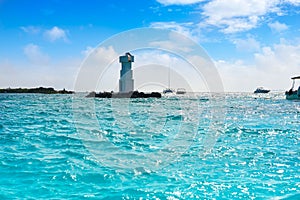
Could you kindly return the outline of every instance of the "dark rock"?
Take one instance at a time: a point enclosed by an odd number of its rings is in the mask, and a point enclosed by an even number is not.
[[[114,93],[113,91],[111,92],[102,92],[98,93],[94,92],[89,93],[86,97],[106,98],[161,98],[161,93],[157,92],[147,93],[135,91],[131,92],[123,93]]]

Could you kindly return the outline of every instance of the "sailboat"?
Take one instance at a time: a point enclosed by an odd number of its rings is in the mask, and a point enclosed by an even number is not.
[[[170,67],[169,65],[168,72],[168,88],[167,88],[163,90],[163,94],[173,94],[175,91],[174,90],[170,88]]]

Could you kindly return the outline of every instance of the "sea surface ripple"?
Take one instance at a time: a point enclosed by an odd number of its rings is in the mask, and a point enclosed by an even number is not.
[[[30,94],[0,94],[0,199],[300,199],[300,101],[287,101],[281,93],[273,93],[265,95],[255,95],[248,93],[229,93],[218,95],[200,94],[180,97],[164,97],[160,99],[87,99],[82,96]]]

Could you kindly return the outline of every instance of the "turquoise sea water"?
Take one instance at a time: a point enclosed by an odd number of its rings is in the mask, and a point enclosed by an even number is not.
[[[63,95],[21,94],[0,94],[0,199],[300,199],[300,101],[286,101],[283,94],[254,95],[249,93],[231,93],[223,95],[200,94],[182,97],[171,97],[159,99],[86,99],[81,96]]]

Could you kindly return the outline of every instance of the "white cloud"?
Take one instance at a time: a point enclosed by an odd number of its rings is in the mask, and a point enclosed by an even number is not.
[[[27,27],[21,26],[23,27],[19,27],[26,33],[32,34],[36,34],[40,33],[41,29],[39,27],[33,26],[25,26]]]
[[[282,40],[280,43],[273,46],[265,47],[262,48],[262,52],[255,54],[254,64],[249,65],[241,61],[230,62],[222,60],[220,61],[216,61],[216,64],[223,80],[224,85],[226,91],[253,91],[256,87],[263,86],[268,88],[272,90],[285,90],[289,89],[291,84],[290,77],[300,74],[300,43],[293,45],[287,43],[286,41]]]
[[[209,0],[158,0],[156,1],[164,5],[184,5],[195,4],[203,2],[209,2]],[[280,1],[278,0],[276,1],[272,0],[268,2],[271,2],[272,1],[279,4],[282,3],[293,4],[291,5],[299,6],[300,4],[300,0],[284,0]],[[236,5],[237,4],[241,2],[247,4],[247,3],[251,3],[249,4],[253,5],[251,1],[246,1],[242,2],[244,0],[236,1],[232,1],[228,0],[231,2]],[[257,1],[255,2],[260,2],[263,4],[264,4],[269,1],[267,0],[263,0],[261,1]],[[228,7],[232,6],[230,5],[232,4],[227,4],[227,8]],[[222,3],[222,0],[219,0],[219,3]],[[223,1],[224,4],[227,1]],[[214,1],[216,0],[212,0],[210,1]],[[258,6],[260,7],[259,4]]]
[[[118,56],[119,56],[117,52],[116,52],[112,46],[108,46],[110,47],[105,47],[95,48],[94,51],[91,52],[91,58],[97,62],[101,62],[110,63],[117,59],[118,61]]]
[[[53,42],[57,40],[62,39],[66,42],[68,41],[68,39],[66,33],[67,31],[64,30],[56,26],[55,25],[52,29],[48,30],[45,31],[44,35],[49,41]]]
[[[197,38],[192,31],[193,30],[189,27],[192,26],[192,23],[184,23],[180,24],[175,22],[154,22],[156,23],[152,23],[150,27],[155,28],[164,29],[168,29],[173,31],[175,32],[170,32],[169,35],[168,40],[151,42],[149,45],[151,46],[158,47],[164,49],[170,49],[174,51],[190,52],[191,50],[190,46],[194,45],[195,44],[191,44],[191,40],[189,39],[193,39],[196,42]]]
[[[276,0],[247,0],[249,1],[241,0],[234,0],[236,1],[228,0],[212,0],[204,6],[204,14],[208,16],[213,20],[232,19],[230,18],[239,17],[260,16],[266,14],[268,11],[272,11],[277,2]]]
[[[289,3],[293,5],[298,6],[300,5],[300,0],[284,0],[284,2]]]
[[[206,24],[216,26],[221,28],[224,33],[232,33],[249,30],[258,26],[258,23],[262,20],[264,15],[268,13],[278,11],[277,4],[280,2],[277,0],[234,0],[236,1],[228,0],[213,0],[208,3],[204,5],[202,14],[206,17]]]
[[[220,27],[225,34],[228,34],[238,32],[246,31],[252,29],[256,27],[258,22],[258,17],[256,16],[250,16],[250,17],[231,19],[222,19],[217,21],[209,20],[208,23],[213,24],[214,24]]]
[[[188,47],[183,45],[179,45],[171,41],[158,41],[156,42],[151,42],[149,45],[151,46],[158,47],[162,49],[167,49],[177,52],[175,51],[189,52],[192,50]]]
[[[118,61],[119,56],[112,46],[106,47],[98,47],[96,48],[88,47],[81,52],[87,57],[81,65],[78,75],[76,79],[75,90],[80,91],[94,91],[99,89],[109,91],[113,89],[111,86],[116,84],[113,83],[118,79],[119,68],[118,70],[115,66],[119,66]]]
[[[236,45],[237,50],[245,52],[255,52],[259,50],[260,48],[260,43],[252,37],[251,36],[247,36],[249,37],[245,39],[236,39],[232,42]]]
[[[247,31],[257,27],[267,19],[271,14],[275,14],[279,16],[284,15],[285,10],[285,6],[289,4],[295,6],[300,6],[300,0],[156,0],[160,3],[166,5],[185,5],[203,2],[200,8],[199,7],[195,10],[201,15],[201,20],[199,23],[199,27],[208,27],[206,26],[216,27],[226,34],[230,34],[234,33]],[[178,31],[182,31],[188,34],[195,32],[195,26],[184,26],[184,23],[180,24],[181,28],[171,22],[166,22],[161,24],[154,24],[157,25],[162,25],[168,28],[178,29]],[[285,29],[284,24],[274,24],[274,28]]]
[[[23,50],[24,54],[25,54],[32,64],[43,65],[44,65],[48,64],[49,60],[49,59],[48,55],[44,54],[41,50],[39,46],[34,44],[29,44],[25,46]]]
[[[179,23],[172,21],[174,22],[155,22],[151,23],[150,27],[152,28],[167,29],[175,31],[181,34],[185,35],[185,36],[190,38],[196,40],[196,38],[193,32],[191,31],[194,29],[190,28],[193,26],[193,23]]]
[[[12,87],[10,88],[27,87],[41,87],[39,86],[48,87],[53,87],[57,89],[61,89],[65,88],[69,90],[73,90],[74,82],[81,60],[64,60],[57,62],[53,65],[41,66],[37,67],[28,63],[20,65],[12,61],[0,61],[0,87],[5,88]]]
[[[190,38],[187,37],[176,32],[170,32],[169,35],[168,40],[156,41],[151,42],[150,41],[149,46],[162,49],[167,49],[176,52],[180,52],[187,53],[192,51],[193,50],[192,48],[194,44],[194,43],[191,42]]]
[[[199,3],[204,1],[206,0],[156,0],[160,3],[164,5],[183,5],[194,4]]]
[[[286,24],[278,22],[279,21],[277,21],[273,23],[269,23],[268,25],[273,31],[280,32],[284,31],[288,29],[288,26]]]
[[[196,42],[201,42],[208,41],[208,38],[203,34],[202,29],[199,28],[198,25],[192,22],[186,23],[178,23],[173,21],[171,22],[154,22],[150,24],[150,26],[151,28],[166,29],[174,31],[185,36],[190,39],[191,39]]]
[[[87,46],[85,50],[81,51],[81,54],[85,56],[85,57],[91,54],[96,48],[88,46]]]
[[[143,50],[137,50],[132,52],[135,57],[135,61],[133,64],[133,73],[135,84],[135,88],[144,91],[155,91],[162,92],[164,88],[170,87],[174,89],[180,88],[184,88],[188,91],[192,91],[196,92],[203,91],[208,91],[213,88],[207,88],[208,83],[206,82],[209,81],[203,78],[210,78],[208,77],[203,77],[208,74],[206,72],[203,66],[208,66],[209,64],[205,58],[197,56],[193,56],[186,58],[186,59],[177,55],[170,54],[170,52],[166,52],[162,50],[145,49]],[[197,63],[203,67],[199,72],[193,65],[193,63]],[[170,73],[170,86],[168,85],[168,81],[169,71]],[[120,63],[116,69],[120,68]]]
[[[139,50],[131,53],[133,53],[135,57],[135,61],[133,65],[133,73],[135,84],[135,88],[141,90],[145,90],[156,91],[160,92],[168,86],[168,71],[170,68],[170,80],[171,84],[170,87],[174,88],[178,87],[178,84],[187,88],[188,86],[185,81],[182,77],[182,74],[178,75],[175,70],[177,67],[177,71],[179,66],[187,65],[180,60],[173,56],[163,51],[155,50]],[[173,64],[176,63],[176,65]]]
[[[300,44],[295,44],[293,45],[288,43],[284,40],[280,40],[282,41],[278,44],[276,44],[272,47],[264,47],[262,53],[258,54],[255,54],[255,58],[257,65],[263,67],[263,69],[267,70],[272,71],[281,75],[285,73],[288,73],[292,75],[291,73],[299,73],[300,67]]]

